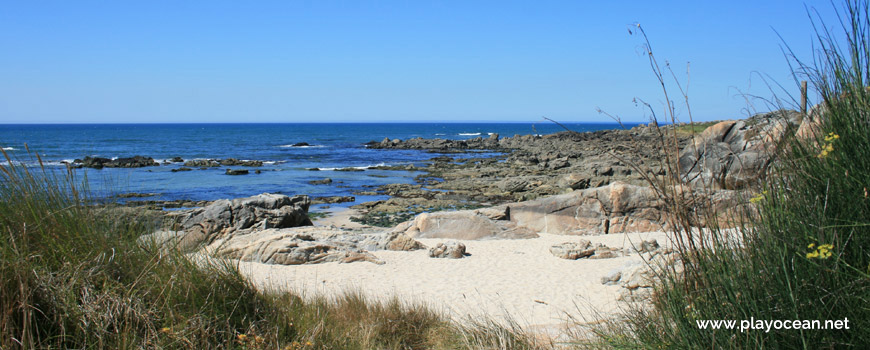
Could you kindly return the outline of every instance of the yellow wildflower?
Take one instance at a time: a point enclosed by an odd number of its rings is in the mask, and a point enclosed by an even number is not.
[[[172,330],[168,327],[164,327],[160,329],[160,332],[163,333],[168,333]]]
[[[816,258],[823,259],[827,259],[831,257],[833,248],[834,248],[832,244],[823,244],[818,246],[815,250],[810,252],[806,254],[806,258],[811,259]],[[815,244],[811,244],[807,247],[812,250],[815,246]]]
[[[239,334],[237,337],[238,340],[241,341],[245,341],[247,339],[247,335],[243,334]]]
[[[254,341],[257,343],[262,343],[264,342],[264,338],[258,335],[254,337]]]

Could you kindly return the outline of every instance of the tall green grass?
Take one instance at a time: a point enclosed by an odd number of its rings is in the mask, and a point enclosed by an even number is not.
[[[756,209],[741,218],[740,237],[743,244],[736,244],[729,231],[712,228],[713,238],[703,245],[680,245],[685,272],[663,269],[663,280],[656,290],[653,308],[634,310],[628,314],[627,321],[600,333],[604,346],[622,348],[852,348],[861,349],[870,348],[870,180],[870,17],[868,1],[848,1],[842,9],[843,39],[818,25],[818,52],[812,66],[798,64],[797,74],[806,74],[821,98],[821,107],[813,114],[817,127],[806,137],[795,137],[790,140],[763,183],[749,195]],[[835,320],[848,318],[849,330],[755,330],[699,329],[698,320]],[[687,206],[672,214],[675,221],[698,213]],[[674,235],[686,235],[687,230],[677,230]]]

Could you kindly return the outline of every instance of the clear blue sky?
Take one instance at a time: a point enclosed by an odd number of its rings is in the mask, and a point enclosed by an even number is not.
[[[1,1],[0,6],[0,123],[207,122],[460,121],[538,121],[543,116],[566,122],[610,121],[596,112],[597,106],[628,121],[645,121],[644,112],[631,102],[637,96],[660,108],[663,99],[640,47],[640,37],[628,35],[628,25],[638,22],[646,29],[658,58],[669,60],[681,76],[691,61],[690,97],[696,121],[741,117],[747,105],[740,91],[767,97],[771,95],[756,73],[764,73],[795,91],[776,31],[804,58],[809,58],[813,35],[804,4],[798,1],[620,1],[202,1]],[[825,0],[805,3],[818,9],[826,22],[835,23],[831,4]]]

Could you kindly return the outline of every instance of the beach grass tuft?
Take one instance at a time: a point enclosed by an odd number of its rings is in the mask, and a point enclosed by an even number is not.
[[[598,331],[602,347],[629,348],[867,348],[870,344],[870,309],[867,302],[870,298],[870,199],[867,188],[870,178],[870,61],[870,5],[862,1],[847,1],[840,12],[844,37],[837,37],[821,23],[814,23],[818,33],[817,53],[811,66],[796,60],[796,74],[806,78],[821,98],[819,107],[806,117],[810,132],[788,139],[762,184],[750,189],[745,201],[754,209],[732,214],[737,230],[718,228],[715,213],[699,212],[693,201],[682,201],[680,192],[658,185],[670,207],[671,222],[675,229],[672,236],[682,257],[683,271],[660,269],[662,280],[656,288],[652,308],[634,308],[620,321]],[[706,320],[765,321],[841,321],[840,329],[766,329],[714,329],[698,324]],[[692,230],[692,221],[708,223],[705,231]],[[671,147],[667,159],[673,159],[680,149]],[[706,240],[700,239],[698,232],[705,232]],[[842,329],[847,318],[849,329]]]

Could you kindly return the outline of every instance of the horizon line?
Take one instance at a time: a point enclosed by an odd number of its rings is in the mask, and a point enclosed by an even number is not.
[[[563,124],[642,124],[645,122],[631,121],[624,121],[620,122],[616,121],[560,121],[556,123],[544,120],[545,121],[387,121],[373,122],[345,121],[323,122],[22,122],[0,123],[0,125],[190,125],[195,124],[199,125],[218,124],[324,124],[424,124],[532,124],[541,123],[558,125],[558,123]]]

